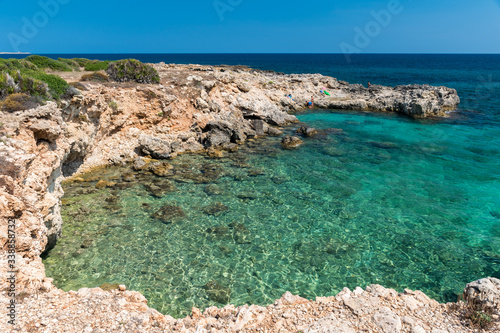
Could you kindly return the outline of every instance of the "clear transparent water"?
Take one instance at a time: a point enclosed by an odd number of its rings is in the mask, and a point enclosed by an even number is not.
[[[199,175],[203,166],[218,170],[200,183],[192,182],[193,176],[168,178],[138,172],[135,182],[122,182],[121,175],[130,169],[112,168],[98,174],[99,179],[108,179],[118,183],[118,187],[95,190],[97,180],[66,186],[63,236],[44,261],[48,276],[55,278],[56,285],[65,290],[99,286],[104,283],[122,283],[143,293],[153,307],[164,313],[179,316],[188,314],[192,306],[199,307],[270,303],[287,291],[309,298],[335,294],[346,286],[350,288],[376,283],[399,290],[404,288],[419,289],[441,301],[454,300],[467,282],[487,276],[500,277],[500,135],[497,129],[486,125],[476,127],[460,122],[422,123],[395,116],[321,111],[300,115],[300,120],[319,129],[337,128],[315,138],[306,138],[300,150],[282,151],[279,138],[268,138],[250,144],[222,159],[212,159],[200,155],[181,156],[172,162],[175,172]],[[179,206],[186,216],[168,225],[151,216],[166,204]],[[177,189],[160,198],[153,196],[145,187],[152,183],[161,185],[168,182]],[[206,207],[218,203],[227,206],[227,210],[210,215]]]

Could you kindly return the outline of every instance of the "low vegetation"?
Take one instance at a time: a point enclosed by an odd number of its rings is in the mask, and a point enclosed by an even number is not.
[[[61,61],[52,59],[50,58],[37,55],[33,55],[29,56],[25,59],[35,65],[38,69],[42,70],[43,69],[48,69],[54,71],[61,71],[68,72],[73,71],[73,67],[66,63]]]
[[[160,78],[158,72],[152,67],[137,60],[133,59],[129,59],[125,60],[120,60],[115,62],[111,62],[108,67],[107,72],[111,80],[118,82],[126,82],[149,83],[160,83]]]
[[[10,95],[2,102],[0,102],[0,107],[2,110],[12,112],[22,110],[27,110],[33,108],[37,106],[39,102],[36,98],[22,93],[15,93]]]
[[[84,69],[86,71],[102,71],[107,69],[109,65],[110,62],[109,61],[105,61],[93,60],[85,64]]]
[[[132,59],[115,61],[109,61],[91,60],[83,58],[65,59],[61,58],[57,60],[37,55],[31,55],[24,59],[0,59],[0,101],[2,109],[9,111],[22,110],[33,107],[48,100],[56,100],[70,98],[81,91],[88,90],[80,83],[74,83],[70,85],[59,76],[50,73],[55,72],[65,72],[85,70],[93,73],[83,75],[80,81],[105,82],[111,81],[122,82],[153,83],[159,83],[160,79],[157,71],[152,67],[137,60]]]

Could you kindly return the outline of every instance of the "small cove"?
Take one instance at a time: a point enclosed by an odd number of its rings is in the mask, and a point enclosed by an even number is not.
[[[144,294],[153,308],[177,317],[189,314],[192,306],[203,308],[228,304],[269,304],[287,291],[309,298],[336,294],[344,287],[352,288],[377,283],[400,291],[404,288],[418,289],[441,301],[454,301],[466,283],[485,276],[500,277],[500,137],[496,128],[485,125],[479,128],[462,122],[419,122],[396,116],[347,112],[316,111],[299,115],[300,120],[320,130],[320,136],[304,139],[304,145],[297,150],[281,150],[279,138],[268,138],[249,143],[222,159],[213,159],[200,155],[183,155],[171,161],[174,175],[160,178],[148,172],[137,172],[130,178],[131,167],[113,167],[85,176],[88,181],[65,185],[63,235],[44,261],[48,276],[53,277],[57,286],[65,290],[119,283]],[[99,179],[117,183],[113,187],[95,189]],[[285,129],[290,135],[294,127]]]

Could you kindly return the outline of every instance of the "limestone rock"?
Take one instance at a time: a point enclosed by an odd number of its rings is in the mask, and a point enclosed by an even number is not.
[[[171,157],[172,153],[171,146],[169,142],[158,138],[143,134],[139,139],[139,147],[141,151],[145,154],[149,155],[154,158],[159,159],[167,159]]]
[[[492,309],[498,314],[500,314],[500,279],[490,277],[482,279],[467,284],[464,291],[464,295],[465,301],[474,303],[475,304],[479,304],[484,307]]]
[[[383,311],[378,312],[373,316],[373,320],[380,328],[384,333],[396,333],[401,332],[402,326],[400,317],[395,314],[387,308],[381,310]]]
[[[294,136],[290,136],[288,135],[284,137],[281,143],[282,147],[285,149],[293,149],[298,147],[303,144],[303,141],[299,138]]]

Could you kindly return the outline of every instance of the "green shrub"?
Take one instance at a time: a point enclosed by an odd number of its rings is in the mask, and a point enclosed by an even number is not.
[[[14,80],[9,74],[5,72],[0,74],[0,98],[16,92],[16,84]]]
[[[73,71],[73,68],[71,67],[67,64],[50,58],[37,55],[32,55],[30,56],[29,56],[25,59],[35,65],[40,69],[50,69],[54,71]]]
[[[126,60],[120,60],[115,62],[111,62],[107,70],[110,79],[114,81],[121,82],[129,82],[131,81],[139,83],[160,83],[160,78],[158,72],[152,67],[150,65],[144,64],[137,60],[133,59],[128,59]]]
[[[108,69],[109,61],[104,61],[95,60],[88,62],[85,66],[84,71],[99,71]]]
[[[109,104],[110,108],[115,112],[119,111],[118,110],[118,105],[115,101],[111,101]]]
[[[69,59],[59,58],[58,61],[66,64],[72,68],[72,70],[79,71],[80,71],[80,67],[78,63],[76,61]]]
[[[88,63],[92,61],[92,60],[84,58],[72,58],[74,59],[70,59],[76,62],[77,64],[78,62],[79,67],[85,67]]]
[[[65,80],[55,75],[48,74],[41,72],[32,72],[30,73],[26,73],[30,76],[36,79],[44,82],[48,85],[49,91],[52,96],[56,100],[61,98],[61,96],[65,94],[67,89],[69,85]]]
[[[0,105],[3,110],[10,112],[18,111],[23,110],[27,110],[38,106],[37,100],[28,95],[20,93],[16,93],[8,96]]]
[[[93,72],[95,73],[86,74],[81,77],[80,81],[84,81],[101,82],[108,82],[109,80],[108,75],[104,74],[106,73],[98,72]]]

